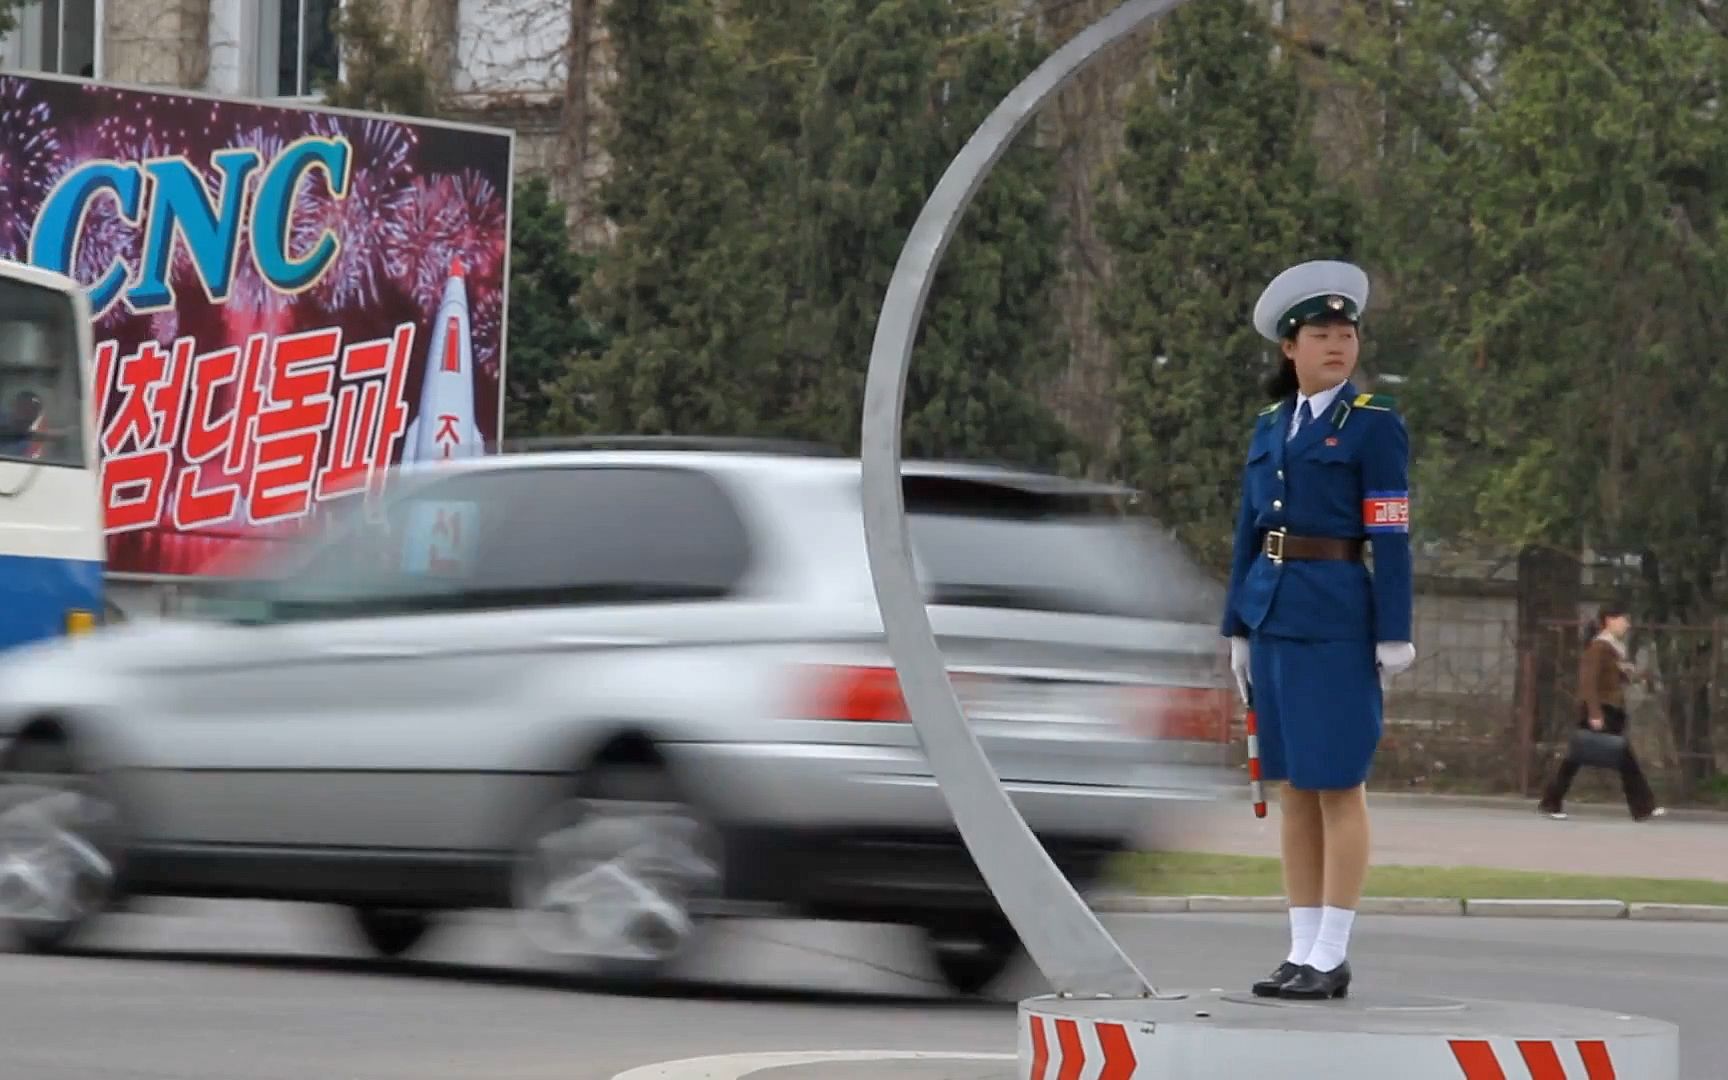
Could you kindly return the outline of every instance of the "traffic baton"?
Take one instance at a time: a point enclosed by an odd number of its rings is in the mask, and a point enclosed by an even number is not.
[[[1256,714],[1252,699],[1251,687],[1245,701],[1245,723],[1251,798],[1256,818],[1265,818],[1267,814],[1267,805],[1265,801],[1262,780]]]

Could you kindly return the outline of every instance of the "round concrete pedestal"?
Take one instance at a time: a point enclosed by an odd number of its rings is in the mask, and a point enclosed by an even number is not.
[[[1216,990],[1154,999],[1088,999],[1043,997],[1022,1001],[1019,1012],[1020,1080],[1257,1080],[1319,1077],[1341,1080],[1678,1080],[1678,1030],[1673,1024],[1614,1012],[1546,1005],[1368,993],[1333,1002],[1284,1001]]]

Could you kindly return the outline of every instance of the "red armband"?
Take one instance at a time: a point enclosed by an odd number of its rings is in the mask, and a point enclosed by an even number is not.
[[[1365,531],[1370,534],[1409,533],[1409,502],[1407,492],[1380,491],[1366,493],[1363,502],[1363,523]]]

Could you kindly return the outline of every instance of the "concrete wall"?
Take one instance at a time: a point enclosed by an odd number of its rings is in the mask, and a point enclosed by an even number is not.
[[[212,0],[107,0],[104,6],[104,75],[106,81],[170,87],[203,88],[210,66],[211,54],[209,36]]]

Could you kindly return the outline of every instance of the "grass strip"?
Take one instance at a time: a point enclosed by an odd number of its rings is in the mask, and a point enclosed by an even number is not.
[[[1397,866],[1377,865],[1369,873],[1365,895],[1376,897],[1425,897],[1495,899],[1608,899],[1635,903],[1728,904],[1728,883],[1707,880],[1578,875],[1472,867]],[[1280,896],[1284,890],[1277,858],[1179,852],[1134,853],[1120,857],[1110,883],[1141,895]]]

